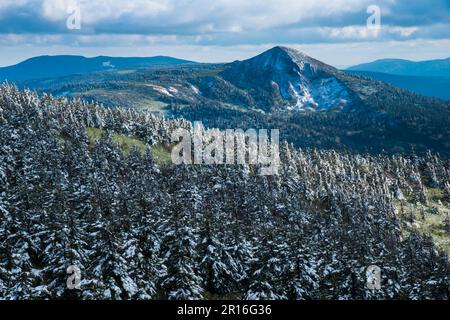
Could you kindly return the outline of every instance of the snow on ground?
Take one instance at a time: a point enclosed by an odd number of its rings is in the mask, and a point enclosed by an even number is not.
[[[168,90],[170,93],[177,94],[178,93],[178,89],[177,89],[174,87],[170,86],[168,89]]]
[[[194,93],[198,95],[200,95],[201,94],[198,88],[193,85],[191,85],[191,88]]]
[[[349,102],[349,95],[346,89],[334,78],[315,79],[311,85],[302,84],[299,82],[295,84],[289,83],[290,92],[293,98],[297,100],[295,104],[288,107],[288,109],[293,110],[311,111],[320,110],[326,110],[334,108],[341,108],[346,106]]]
[[[169,93],[170,88],[169,90],[161,86],[152,84],[151,84],[146,85],[150,87],[154,90],[160,93],[169,97],[174,97],[174,96],[170,91]],[[176,92],[178,92],[175,88],[171,87],[169,87],[176,90]]]

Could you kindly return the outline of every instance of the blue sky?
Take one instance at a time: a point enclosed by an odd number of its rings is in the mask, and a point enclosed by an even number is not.
[[[0,66],[13,64],[35,55],[77,54],[88,56],[104,55],[119,56],[140,56],[167,55],[204,62],[221,62],[247,58],[275,45],[285,45],[299,49],[316,58],[340,67],[383,58],[400,58],[416,60],[443,58],[450,56],[450,0],[444,0],[276,0],[48,0],[0,0]],[[366,9],[371,5],[377,5],[381,11],[381,29],[369,29],[366,22],[370,15]],[[68,29],[67,22],[75,8],[79,8],[81,29]]]

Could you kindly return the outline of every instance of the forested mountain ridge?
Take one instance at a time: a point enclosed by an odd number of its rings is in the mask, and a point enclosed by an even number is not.
[[[82,56],[64,55],[56,56],[40,56],[28,59],[15,65],[0,68],[0,81],[20,81],[36,79],[41,79],[89,73],[101,71],[113,71],[140,68],[159,67],[164,66],[188,64],[192,64],[195,62],[165,56],[147,57],[116,57],[100,56],[91,58],[87,58]]]
[[[275,299],[449,299],[449,263],[447,254],[420,227],[432,218],[441,222],[432,229],[441,236],[449,233],[448,203],[450,199],[450,164],[448,159],[429,152],[426,156],[370,155],[297,148],[284,142],[281,147],[281,170],[278,176],[258,176],[251,166],[189,166],[157,165],[150,148],[169,144],[171,131],[179,127],[192,128],[187,120],[164,120],[145,112],[120,108],[108,109],[78,101],[69,101],[18,89],[9,85],[1,85],[0,94],[0,299],[78,298],[83,299],[209,299],[214,298]],[[367,289],[365,272],[370,264],[381,267],[381,290]],[[112,138],[113,134],[130,137],[149,147],[149,151],[136,148],[128,154]],[[71,264],[81,268],[81,290],[68,290],[66,269]],[[105,133],[98,141],[89,137],[92,127]]]
[[[434,77],[412,76],[408,76],[394,75],[386,73],[382,73],[366,71],[346,71],[352,73],[371,78],[375,80],[386,82],[394,86],[408,90],[424,96],[434,97],[445,100],[450,100],[450,93],[448,89],[450,86],[450,77]]]
[[[303,111],[338,110],[344,109],[351,110],[358,107],[358,103],[355,92],[341,81],[342,72],[326,64],[314,59],[299,51],[285,47],[275,47],[257,56],[243,61],[233,62],[220,74],[223,78],[248,93],[252,100],[252,104],[265,111],[272,111],[276,109],[290,109]]]
[[[443,77],[450,78],[450,56],[449,58],[423,61],[414,61],[399,59],[383,59],[350,67],[348,70],[357,71],[361,71],[378,72],[396,75],[411,76]]]
[[[74,97],[103,104],[108,107],[122,107],[148,111],[168,117],[184,118],[190,121],[202,121],[206,126],[225,129],[230,128],[279,128],[283,139],[293,143],[297,147],[314,147],[322,149],[349,150],[374,153],[386,152],[390,154],[416,152],[424,155],[429,150],[450,157],[450,102],[418,95],[366,77],[350,74],[336,69],[295,50],[282,47],[276,47],[250,59],[226,64],[203,64],[168,66],[157,68],[124,70],[33,81],[19,82],[20,87],[28,87],[58,96]]]

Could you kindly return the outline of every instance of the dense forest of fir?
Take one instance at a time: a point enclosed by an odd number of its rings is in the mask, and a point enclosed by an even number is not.
[[[255,168],[246,166],[160,165],[153,157],[150,146],[169,145],[170,132],[179,127],[192,127],[186,120],[164,120],[145,113],[117,108],[109,109],[74,101],[41,96],[3,84],[0,88],[0,299],[204,299],[227,298],[250,299],[449,299],[449,266],[448,255],[436,247],[432,239],[409,228],[417,217],[403,208],[403,203],[427,204],[427,188],[444,189],[446,200],[450,202],[450,160],[431,153],[425,156],[363,155],[326,150],[297,149],[285,142],[280,146],[281,168],[279,175],[266,177],[255,174]],[[148,145],[148,153],[136,148],[126,154],[112,139],[112,134],[121,134],[140,140]],[[374,264],[381,268],[381,290],[366,289],[366,268]],[[68,290],[66,268],[76,264],[81,270],[81,290]],[[103,135],[97,143],[90,143],[87,128],[102,128]]]

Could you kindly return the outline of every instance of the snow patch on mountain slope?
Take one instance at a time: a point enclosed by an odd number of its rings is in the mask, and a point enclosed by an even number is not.
[[[250,64],[254,68],[260,68],[271,73],[272,77],[272,85],[277,87],[283,99],[288,101],[287,109],[291,110],[314,111],[318,110],[341,109],[351,103],[350,95],[344,85],[335,77],[336,69],[312,58],[301,52],[287,48],[280,47],[269,51],[251,60]]]
[[[195,86],[194,85],[190,85],[190,86],[192,90],[196,95],[200,95],[201,94],[199,89]]]
[[[169,97],[174,97],[172,93],[168,91],[171,89],[168,90],[165,88],[161,86],[152,84],[147,85],[152,88],[154,90],[160,93]],[[172,89],[171,91],[174,93],[175,93]],[[173,89],[175,88],[170,87]]]
[[[306,108],[317,107],[317,104],[312,96],[310,92],[307,87],[303,87],[300,85],[294,86],[290,81],[289,83],[289,87],[291,94],[295,97],[296,101],[297,101],[295,105],[290,105],[286,107],[290,110],[301,110]]]
[[[289,109],[309,111],[336,109],[344,109],[350,102],[350,96],[347,90],[334,76],[334,69],[330,66],[324,64],[311,58],[300,52],[289,49],[284,49],[291,59],[294,64],[293,74],[297,81],[289,81],[289,91],[297,102],[293,105],[289,105]]]
[[[342,109],[348,105],[350,101],[348,93],[344,86],[339,83],[335,78],[321,78],[308,83],[301,83],[301,81],[294,82],[290,81],[289,82],[288,98],[296,101],[294,104],[287,105],[287,109],[291,110],[310,111],[317,111],[333,109]]]
[[[283,47],[275,47],[255,57],[242,61],[233,62],[222,74],[226,80],[240,88],[244,88],[257,103],[265,104],[266,109],[277,108],[285,108],[290,110],[311,111],[316,111],[336,109],[341,110],[348,109],[354,104],[352,91],[341,78],[341,72],[335,68],[310,57],[299,51]]]
[[[178,93],[178,89],[177,89],[174,87],[170,86],[168,90],[169,92],[173,94],[177,94]]]

